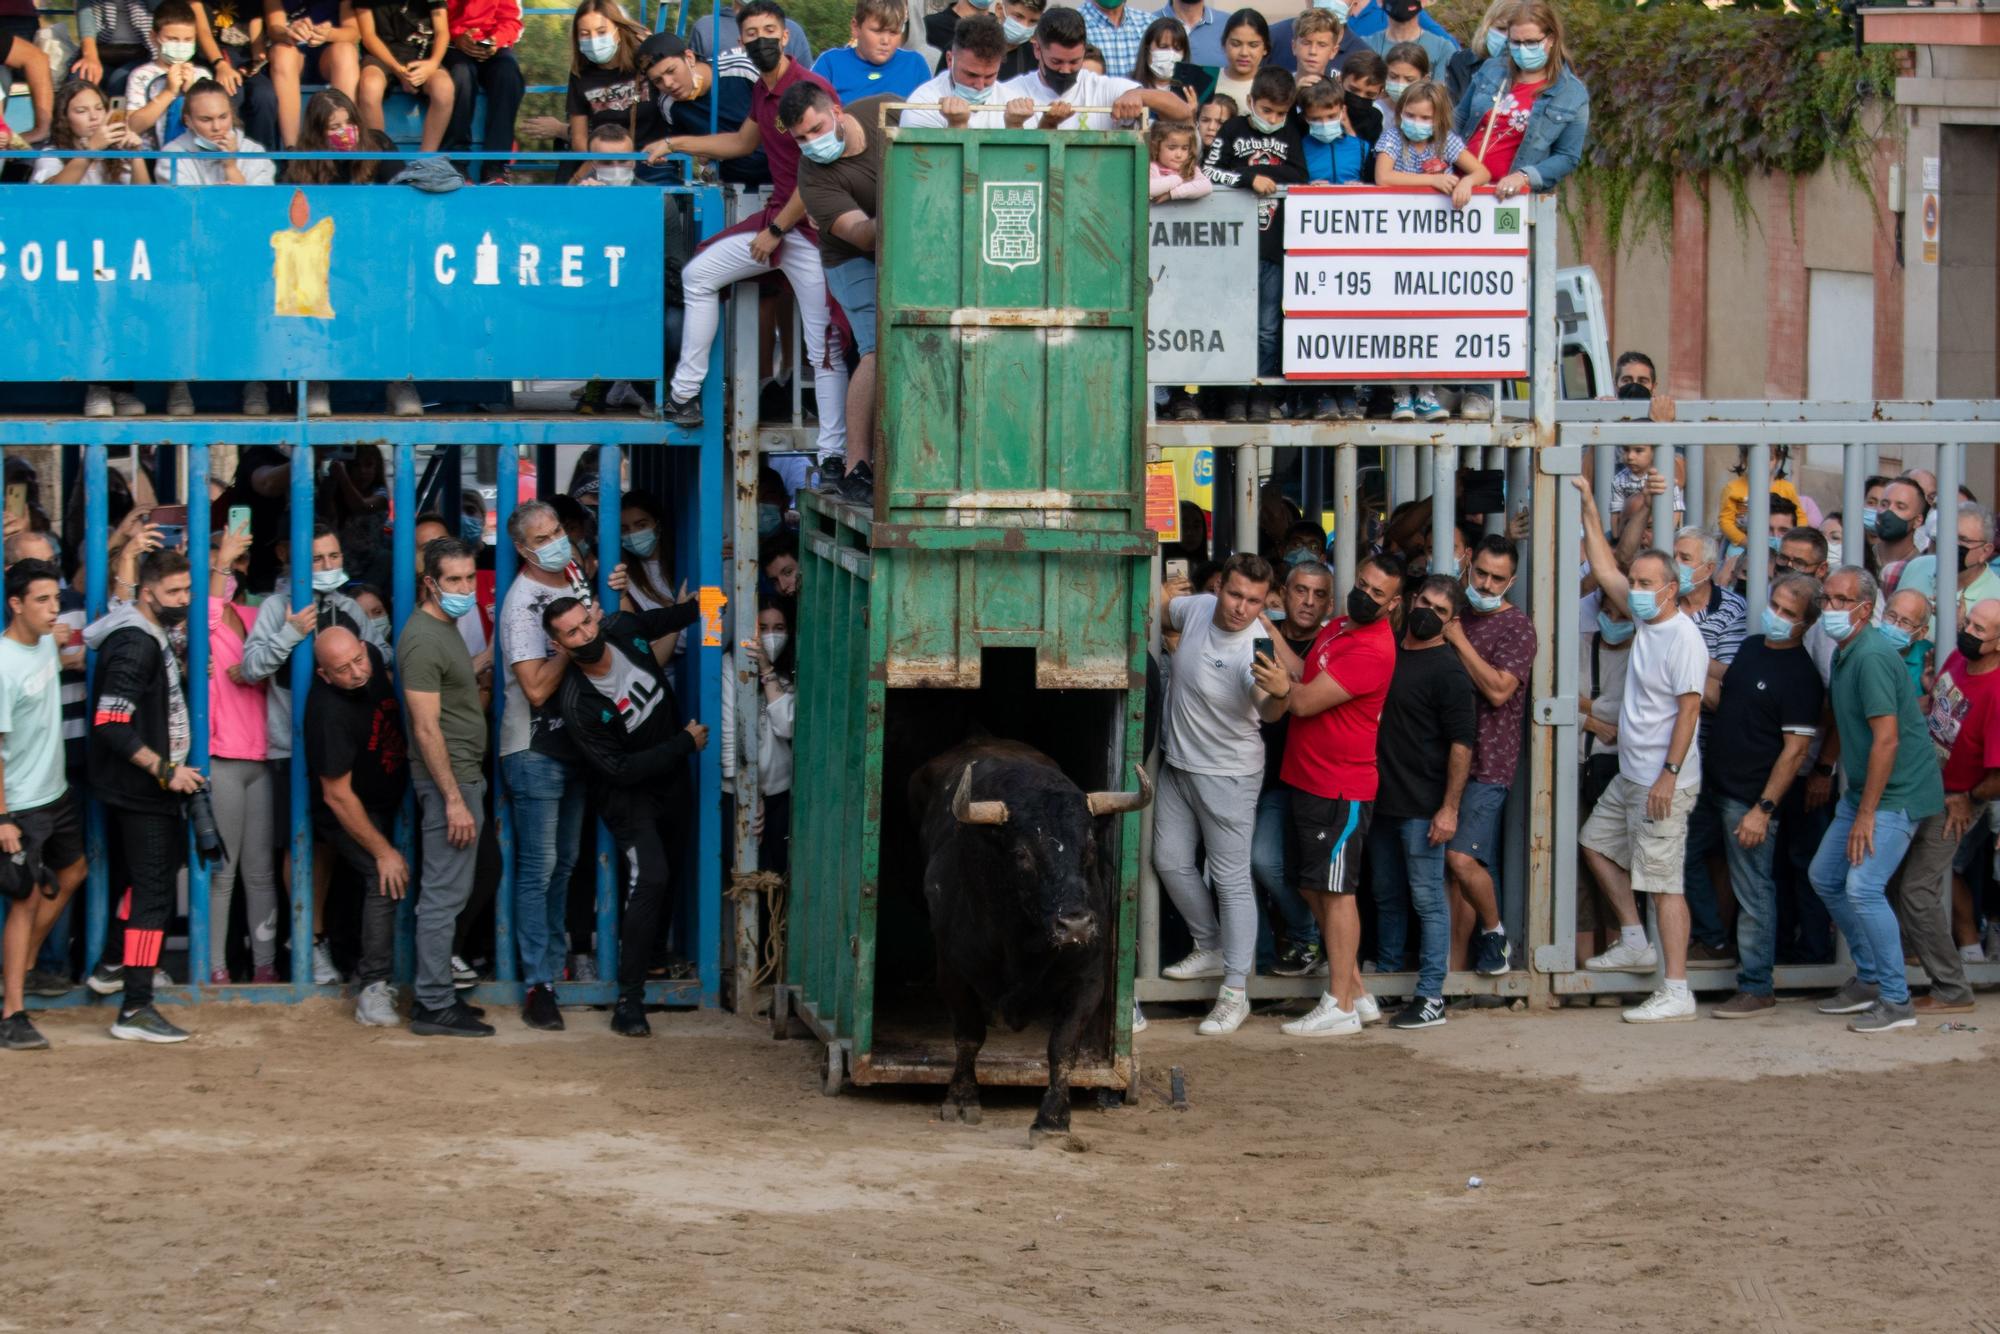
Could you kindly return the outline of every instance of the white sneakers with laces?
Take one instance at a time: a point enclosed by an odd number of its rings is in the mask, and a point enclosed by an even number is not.
[[[1249,1016],[1251,1009],[1246,990],[1226,987],[1219,988],[1218,997],[1208,1016],[1198,1026],[1198,1034],[1206,1036],[1226,1035],[1235,1032]]]
[[[1177,981],[1198,980],[1224,977],[1226,972],[1223,957],[1219,950],[1197,948],[1182,960],[1162,969],[1162,975],[1166,978]]]
[[[1315,1008],[1305,1016],[1282,1024],[1281,1032],[1290,1037],[1317,1037],[1358,1034],[1364,1026],[1359,1001],[1355,1010],[1342,1009],[1333,994],[1323,994]]]
[[[1663,987],[1653,992],[1645,1002],[1622,1013],[1624,1021],[1630,1023],[1653,1023],[1691,1021],[1696,1017],[1696,1004],[1692,993],[1686,990],[1678,995]]]
[[[1585,961],[1585,968],[1592,971],[1614,971],[1643,972],[1650,971],[1658,966],[1657,949],[1649,942],[1644,948],[1632,948],[1621,941],[1604,952]]]
[[[1385,1021],[1378,1002],[1372,994],[1364,992],[1357,1000],[1354,1011],[1363,1026],[1373,1026]]]

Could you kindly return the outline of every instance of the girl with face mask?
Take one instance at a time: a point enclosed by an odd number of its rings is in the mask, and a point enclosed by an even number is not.
[[[1451,55],[1439,74],[1455,104],[1463,101],[1478,70],[1490,60],[1504,58],[1509,50],[1505,18],[1519,0],[1492,0],[1468,44]]]
[[[232,901],[239,874],[246,897],[246,920],[254,926],[275,922],[277,907],[273,788],[268,760],[266,681],[245,681],[240,667],[251,618],[244,602],[249,536],[216,535],[211,541],[212,573],[206,612],[211,649],[209,691],[211,782],[216,823],[225,851],[210,879],[210,983],[224,986],[232,980],[227,965]],[[255,951],[266,966],[274,964],[275,936],[273,932],[267,948]]]
[[[1544,0],[1525,0],[1506,15],[1507,57],[1490,59],[1479,67],[1457,112],[1456,129],[1489,174],[1501,198],[1550,190],[1579,164],[1588,136],[1589,93],[1569,65],[1562,26],[1553,7]]]
[[[725,786],[733,786],[741,747],[751,743],[746,727],[739,736],[733,655],[737,651],[756,672],[760,697],[756,738],[758,806],[751,814],[752,831],[759,841],[759,869],[784,873],[789,867],[790,805],[796,662],[790,600],[767,595],[761,600],[755,638],[747,638],[740,649],[724,655],[722,706],[722,761]]]
[[[362,144],[362,121],[359,107],[347,94],[329,87],[314,94],[307,106],[303,126],[297,141],[298,151],[355,154]],[[286,183],[305,185],[356,184],[357,169],[368,160],[354,156],[343,160],[292,161],[285,164],[284,179]]]
[[[631,20],[616,0],[581,0],[572,23],[572,61],[566,101],[570,145],[580,147],[589,143],[591,130],[608,123],[623,126],[634,144],[649,144],[666,137],[668,127],[659,110],[656,93],[638,65],[637,50],[647,35],[645,29]],[[591,164],[580,164],[572,179],[579,179]]]
[[[1194,81],[1199,78],[1206,83],[1199,68],[1189,63],[1189,46],[1186,32],[1177,19],[1168,16],[1156,19],[1142,36],[1136,63],[1128,76],[1142,88],[1171,92],[1185,100],[1191,115],[1199,107],[1199,90]]]

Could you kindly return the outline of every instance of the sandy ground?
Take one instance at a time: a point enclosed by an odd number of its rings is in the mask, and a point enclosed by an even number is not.
[[[1028,1150],[1031,1094],[993,1094],[978,1128],[931,1121],[934,1090],[818,1093],[813,1045],[772,1042],[759,1024],[725,1015],[657,1015],[651,1043],[614,1038],[598,1012],[572,1011],[565,1035],[530,1034],[507,1012],[495,1041],[429,1040],[359,1028],[331,1001],[285,1011],[213,1007],[184,1013],[199,1037],[181,1048],[134,1048],[104,1038],[101,1011],[48,1019],[55,1051],[0,1060],[5,1249],[0,1251],[0,1330],[1042,1330],[1541,1330],[2000,1330],[1994,1271],[1998,998],[1981,1032],[1858,1037],[1796,1003],[1761,1022],[1633,1029],[1607,1010],[1457,1015],[1444,1030],[1309,1043],[1286,1039],[1261,1015],[1232,1040],[1198,1039],[1191,1019],[1158,1017],[1139,1043],[1147,1081],[1139,1106],[1103,1110],[1079,1097],[1072,1143]],[[1189,1107],[1167,1105],[1170,1066],[1185,1069]]]

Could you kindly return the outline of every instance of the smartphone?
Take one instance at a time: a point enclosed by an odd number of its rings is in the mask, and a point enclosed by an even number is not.
[[[242,537],[251,535],[251,511],[249,507],[241,505],[231,506],[228,512],[226,534],[233,537]]]
[[[22,520],[28,516],[28,484],[24,482],[7,483],[5,498],[5,517],[10,520]]]
[[[1272,639],[1260,636],[1253,639],[1253,650],[1255,654],[1260,655],[1266,659],[1275,662],[1274,644]]]
[[[161,550],[171,550],[180,548],[185,542],[185,528],[180,525],[161,525],[156,523],[154,526],[158,534]]]
[[[1166,579],[1170,581],[1178,580],[1185,581],[1189,578],[1190,562],[1185,558],[1173,558],[1166,561],[1164,566]]]
[[[184,528],[187,521],[187,506],[183,504],[155,506],[151,512],[149,522],[156,526],[178,526]]]

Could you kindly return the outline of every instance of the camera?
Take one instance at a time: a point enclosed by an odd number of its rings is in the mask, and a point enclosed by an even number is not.
[[[227,853],[217,825],[210,794],[205,787],[188,796],[185,801],[185,811],[193,830],[196,849],[205,863],[212,864],[225,858]]]

